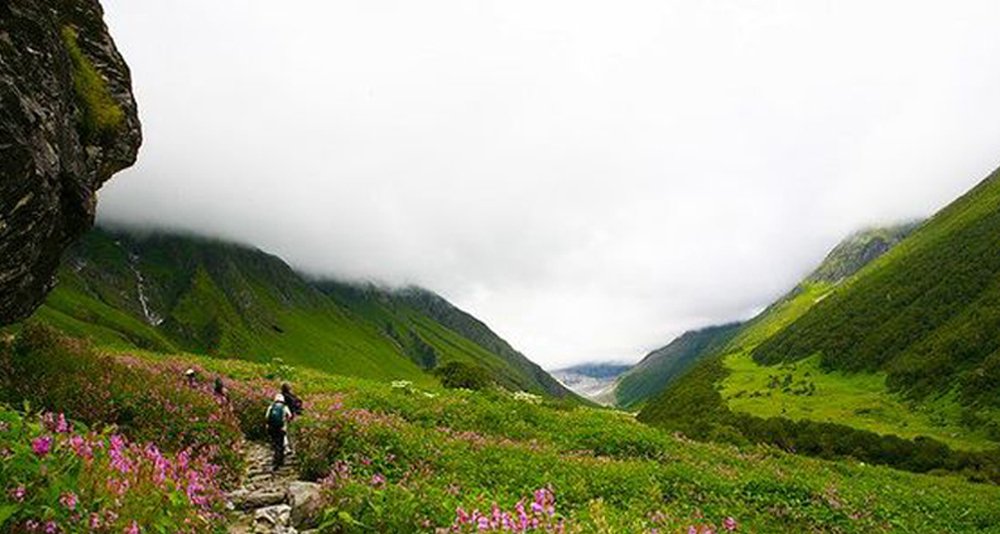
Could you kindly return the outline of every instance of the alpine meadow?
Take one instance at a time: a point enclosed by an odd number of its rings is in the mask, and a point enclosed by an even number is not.
[[[0,3],[0,532],[59,534],[571,533],[575,534],[1000,533],[1000,92],[1000,5],[987,0],[932,2],[633,2],[320,2],[11,0]]]

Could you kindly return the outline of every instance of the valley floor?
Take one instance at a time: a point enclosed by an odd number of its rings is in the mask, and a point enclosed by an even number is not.
[[[960,424],[961,408],[952,398],[945,396],[923,404],[909,402],[887,391],[884,373],[857,373],[827,372],[820,368],[818,355],[789,365],[765,366],[755,363],[747,352],[729,354],[723,359],[729,374],[722,384],[722,394],[731,410],[761,417],[783,417],[795,420],[805,419],[822,422],[832,422],[882,434],[891,434],[910,439],[920,436],[932,437],[958,450],[983,450],[997,448],[998,444]]]

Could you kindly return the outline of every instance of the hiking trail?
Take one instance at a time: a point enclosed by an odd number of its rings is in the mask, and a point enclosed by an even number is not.
[[[241,486],[227,494],[227,506],[234,510],[228,532],[232,534],[305,534],[319,531],[302,529],[307,525],[309,516],[313,516],[319,500],[319,484],[298,479],[294,449],[286,454],[284,466],[277,470],[272,470],[272,451],[268,444],[248,440],[245,445],[246,468]]]

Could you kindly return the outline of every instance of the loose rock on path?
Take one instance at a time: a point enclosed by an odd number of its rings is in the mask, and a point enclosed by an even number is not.
[[[229,534],[294,534],[312,532],[298,529],[307,526],[309,517],[316,507],[319,497],[319,484],[297,479],[295,455],[290,452],[286,455],[284,467],[272,471],[272,451],[268,445],[255,442],[246,442],[247,467],[241,487],[227,494],[227,504],[233,511],[234,517],[229,529]]]

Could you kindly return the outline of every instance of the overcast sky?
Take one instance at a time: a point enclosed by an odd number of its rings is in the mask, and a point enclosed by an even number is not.
[[[413,0],[163,1],[104,0],[109,25],[132,70],[146,139],[138,162],[101,191],[99,218],[192,230],[256,245],[308,273],[430,287],[480,318],[545,368],[596,360],[633,361],[687,329],[746,317],[797,283],[844,234],[866,225],[928,215],[979,181],[1000,159],[1000,1],[585,0]]]

